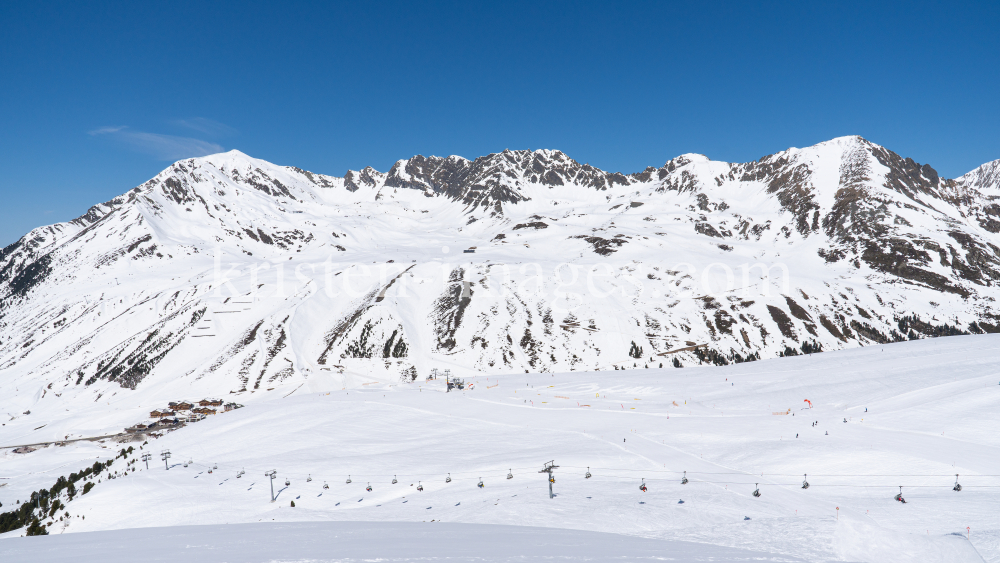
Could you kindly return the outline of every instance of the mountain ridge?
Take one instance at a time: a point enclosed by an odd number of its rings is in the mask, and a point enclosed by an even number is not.
[[[176,162],[148,181],[68,222],[41,227],[0,251],[0,377],[86,388],[203,382],[213,393],[253,393],[287,385],[350,386],[365,378],[413,378],[438,365],[474,372],[542,371],[735,362],[936,335],[1000,331],[1000,317],[995,310],[1000,264],[1000,160],[953,179],[860,137],[848,135],[805,148],[792,148],[745,163],[728,163],[689,153],[629,174],[599,170],[555,150],[505,151],[477,158],[413,156],[382,172],[369,167],[337,177],[269,163],[235,151]],[[457,257],[444,251],[471,247],[476,253]]]

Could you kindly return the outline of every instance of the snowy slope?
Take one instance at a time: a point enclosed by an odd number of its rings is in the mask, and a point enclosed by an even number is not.
[[[177,162],[153,179],[72,222],[39,228],[0,252],[0,386],[16,390],[6,410],[15,417],[56,396],[88,401],[145,386],[160,388],[162,400],[194,394],[241,397],[302,386],[315,391],[426,376],[432,367],[449,367],[459,374],[562,371],[740,362],[817,349],[830,350],[938,335],[997,331],[995,283],[1000,275],[1000,160],[952,181],[939,178],[934,170],[858,137],[845,137],[736,165],[687,154],[634,174],[609,173],[574,161],[559,151],[506,151],[473,160],[419,156],[399,161],[386,174],[369,168],[339,178],[272,164],[233,152]]]
[[[810,561],[1000,561],[1000,525],[995,514],[1000,498],[1000,371],[996,359],[1000,344],[997,335],[973,335],[905,342],[722,367],[478,376],[472,390],[445,392],[442,381],[368,385],[340,391],[261,395],[242,409],[212,417],[156,439],[127,459],[152,452],[150,466],[118,460],[90,493],[74,498],[52,518],[51,534],[143,527],[303,521],[455,522],[587,530],[732,547]],[[80,442],[0,457],[0,503],[9,508],[58,477],[112,456],[123,444]],[[160,391],[142,386],[136,391],[61,412],[46,411],[7,422],[0,432],[7,443],[45,435],[49,429],[33,430],[45,421],[63,430],[95,427],[97,419],[128,418]],[[542,463],[556,461],[555,499],[548,498]],[[276,469],[274,504],[264,471]],[[168,471],[158,455],[167,448],[172,454]],[[901,485],[907,504],[892,500]],[[964,490],[952,491],[956,473]],[[803,473],[812,486],[802,490]]]
[[[131,563],[139,557],[146,562],[170,562],[181,560],[193,563],[216,563],[223,561],[246,563],[268,563],[290,561],[308,561],[312,563],[391,561],[510,563],[546,562],[554,559],[595,563],[650,560],[659,561],[669,552],[671,561],[686,563],[709,561],[717,563],[759,560],[791,563],[802,560],[745,550],[688,542],[668,541],[562,529],[445,523],[310,522],[306,523],[272,523],[139,529],[58,536],[51,538],[26,537],[0,542],[0,558],[9,563],[101,561],[107,563]]]

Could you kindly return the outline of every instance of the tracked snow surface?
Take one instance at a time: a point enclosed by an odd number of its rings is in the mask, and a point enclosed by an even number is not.
[[[506,151],[473,160],[419,156],[397,162],[387,174],[368,168],[336,178],[256,160],[236,151],[177,162],[157,177],[73,221],[36,229],[0,252],[0,443],[0,464],[0,512],[128,445],[155,454],[148,472],[133,452],[102,473],[101,483],[52,514],[50,533],[158,526],[323,520],[436,521],[569,528],[711,544],[809,560],[903,561],[922,552],[926,560],[1000,560],[996,514],[998,403],[996,282],[1000,277],[1000,160],[953,180],[859,137],[845,137],[737,165],[688,154],[635,174],[607,173],[553,151]],[[152,410],[207,397],[247,406],[213,415],[186,413],[187,427],[148,427]],[[548,499],[540,464],[553,458],[559,466],[556,499]],[[434,368],[475,383],[446,394],[443,380],[424,381]],[[271,505],[262,471],[278,472],[279,497]],[[154,470],[164,447],[174,451],[171,471]],[[959,493],[941,475],[970,476]],[[791,475],[803,473],[814,486],[802,490]],[[909,504],[891,500],[900,485]],[[106,479],[128,465],[128,478]],[[70,441],[110,435],[104,442]]]

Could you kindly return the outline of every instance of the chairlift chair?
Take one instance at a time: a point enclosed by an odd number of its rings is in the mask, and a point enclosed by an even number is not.
[[[484,484],[481,478],[480,479],[477,486],[480,488],[484,488]]]
[[[372,490],[372,488],[369,482],[366,487],[366,491],[371,492]]]
[[[687,477],[686,476],[686,471],[684,471],[684,474],[681,481],[681,484],[687,484],[689,481]]]
[[[509,469],[509,472],[506,478],[509,480],[509,479],[513,479],[512,470],[513,469]]]
[[[900,485],[899,490],[900,490],[898,494],[894,496],[894,500],[898,501],[905,504],[906,502],[904,498],[902,497],[901,490],[902,487]]]
[[[642,492],[646,492],[647,490],[647,488],[644,482],[644,478],[643,477],[642,482],[639,488]]]
[[[420,481],[418,481],[417,491],[423,491],[423,489],[422,485]]]
[[[810,485],[806,479],[807,475],[805,473],[804,475],[804,479],[801,488],[804,489],[808,489]]]
[[[285,483],[285,487],[290,486],[290,480],[286,478]]]
[[[394,477],[392,481],[392,484],[396,484],[399,482],[394,474]]]
[[[350,484],[352,481],[349,475],[346,481],[347,484]]]
[[[762,495],[761,494],[758,487],[759,483],[755,483],[755,489],[752,494],[755,497],[759,497]]]
[[[585,475],[585,479],[588,479],[592,477],[592,475],[589,469],[589,467],[588,465],[587,471]]]
[[[962,486],[958,483],[958,479],[959,475],[957,473],[956,475],[956,479],[955,484],[952,490],[957,492],[962,490]]]
[[[445,481],[446,483],[450,483],[452,480],[451,476],[450,478],[450,473],[449,473]]]
[[[188,463],[186,462],[184,462],[183,464],[183,468],[184,466],[185,468],[188,467]]]
[[[309,482],[313,481],[312,480],[311,475],[310,473],[307,477],[306,481]]]
[[[329,489],[329,485],[324,481],[323,489],[325,490]]]

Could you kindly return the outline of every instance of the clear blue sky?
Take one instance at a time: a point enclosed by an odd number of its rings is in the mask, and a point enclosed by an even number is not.
[[[370,165],[384,171],[396,160],[418,154],[478,156],[499,150],[553,148],[604,169],[633,172],[690,151],[721,160],[747,161],[793,146],[806,146],[841,135],[858,134],[954,177],[1000,155],[1000,3],[924,2],[649,2],[535,2],[264,3],[184,2],[0,3],[0,246],[10,243],[34,227],[68,219],[145,181],[176,159],[235,148],[270,161],[335,175]]]

